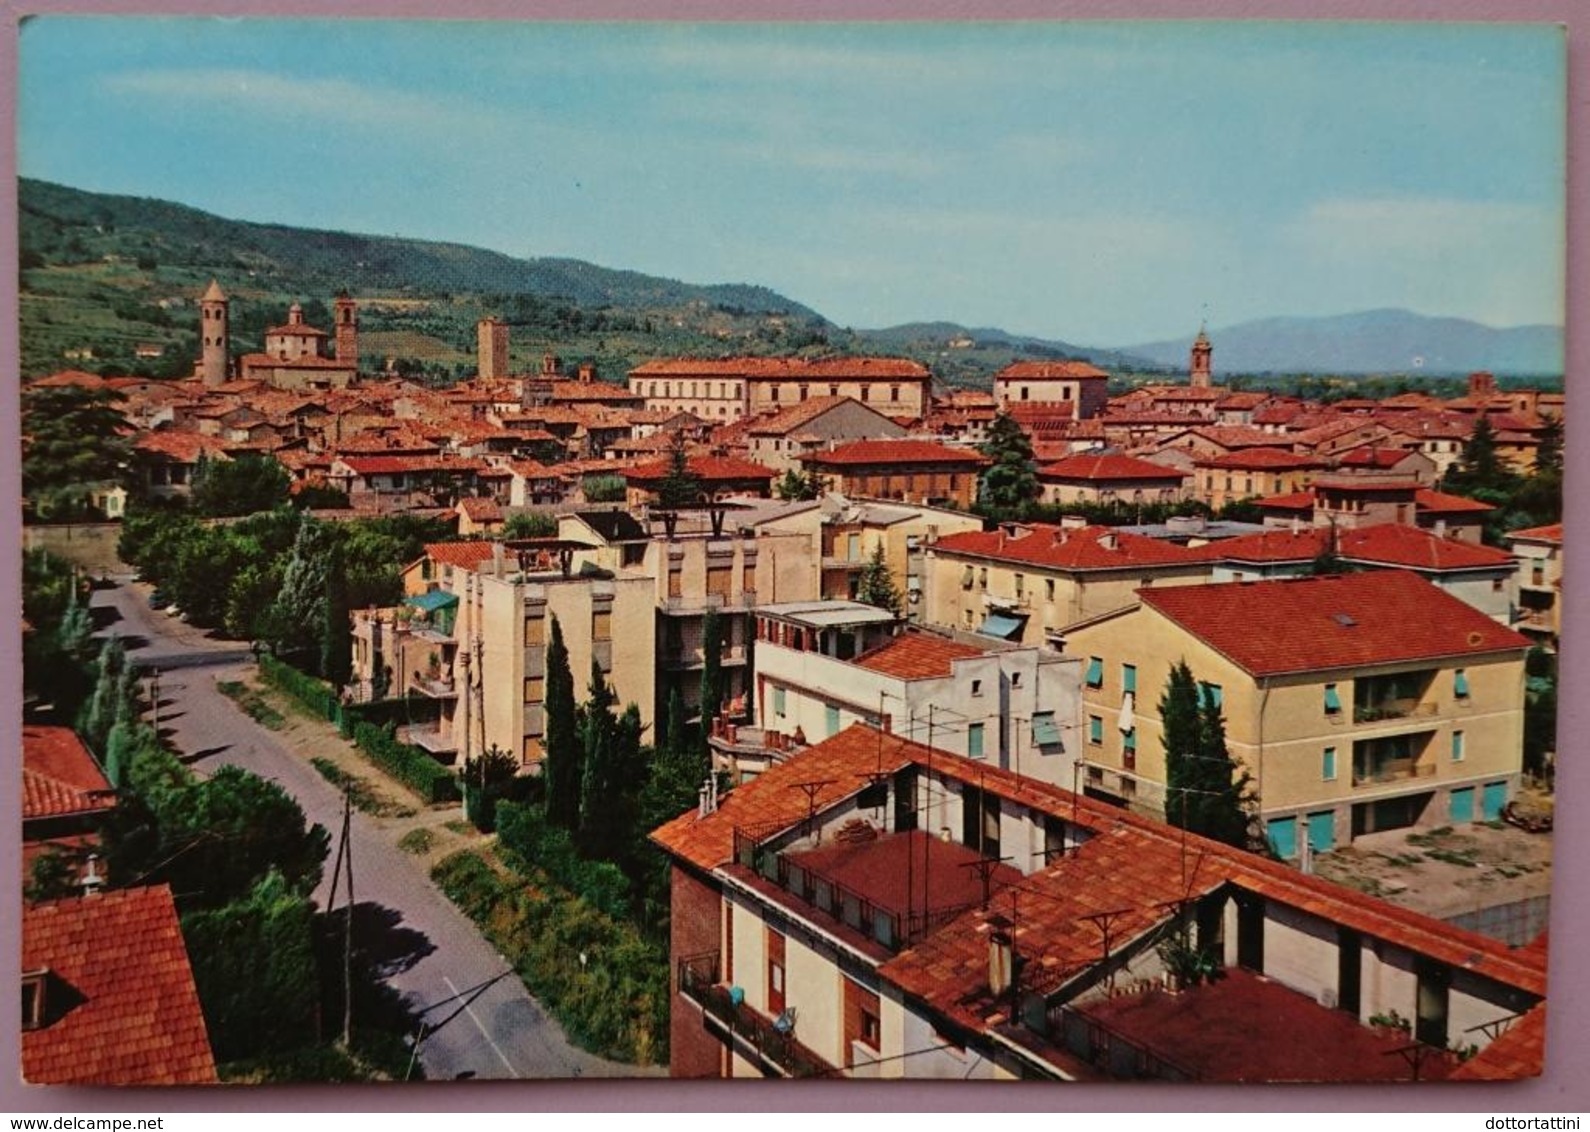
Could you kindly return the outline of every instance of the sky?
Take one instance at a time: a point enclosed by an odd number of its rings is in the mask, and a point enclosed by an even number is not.
[[[751,24],[410,22],[51,16],[26,21],[19,43],[18,169],[21,174],[92,190],[175,200],[231,218],[461,242],[520,256],[567,256],[697,283],[761,283],[855,329],[941,319],[1095,346],[1125,346],[1270,316],[1336,314],[1392,306],[1501,326],[1563,322],[1566,62],[1563,32],[1548,25],[1220,23],[883,23]]]

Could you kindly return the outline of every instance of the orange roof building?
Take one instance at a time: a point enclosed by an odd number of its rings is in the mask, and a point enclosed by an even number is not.
[[[30,1084],[155,1085],[213,1084],[218,1080],[204,1020],[170,889],[162,885],[113,891],[25,907],[22,914],[23,1011],[22,1076]]]
[[[927,413],[931,404],[931,373],[919,363],[903,358],[836,356],[821,358],[783,357],[745,357],[718,359],[677,358],[646,363],[629,372],[629,390],[646,398],[646,408],[688,411],[709,422],[727,422],[792,406],[814,397],[849,397],[893,418],[918,419]]]

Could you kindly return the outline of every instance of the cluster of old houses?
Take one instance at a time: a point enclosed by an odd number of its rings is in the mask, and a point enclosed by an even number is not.
[[[225,352],[226,298],[214,287],[204,298],[205,352],[193,382],[107,381],[125,394],[153,494],[185,492],[198,460],[269,452],[301,483],[342,487],[357,512],[422,508],[456,515],[461,540],[434,544],[404,570],[405,602],[353,614],[354,696],[407,696],[406,739],[449,762],[500,746],[533,771],[542,757],[547,646],[555,617],[577,678],[596,667],[651,726],[676,691],[693,715],[709,651],[721,657],[724,711],[700,722],[733,789],[654,834],[673,859],[675,1073],[1351,1079],[1539,1070],[1545,950],[1509,948],[1306,876],[1294,864],[1380,829],[1494,820],[1520,783],[1526,651],[1557,643],[1561,527],[1516,532],[1510,553],[1480,543],[1487,506],[1434,487],[1483,415],[1509,461],[1527,469],[1561,398],[1499,392],[1485,374],[1456,402],[1416,395],[1327,406],[1214,386],[1208,337],[1193,343],[1191,382],[1108,397],[1105,372],[1076,362],[1012,364],[986,393],[935,397],[924,366],[888,358],[666,360],[639,366],[622,389],[547,357],[539,374],[510,374],[506,325],[481,323],[479,376],[443,392],[356,372],[356,306],[339,299],[335,340],[292,319],[235,366]],[[1229,749],[1251,773],[1274,862],[1170,831],[1159,699],[1172,667],[1184,661],[1225,716]],[[1260,522],[1183,519],[1108,528],[1070,519],[987,529],[969,510],[984,461],[974,446],[1003,409],[1033,438],[1045,500],[1063,505],[1257,499]],[[655,506],[680,435],[702,492],[693,507]],[[1188,974],[1168,957],[1190,940],[1230,970],[1223,980],[1174,994]],[[855,600],[876,555],[902,598],[897,611]],[[555,536],[504,540],[504,517],[524,509],[555,514]],[[784,471],[817,476],[825,491],[809,502],[772,498]],[[586,500],[594,476],[626,480],[621,507]],[[1483,1051],[1461,1067],[1428,1051],[1472,1044]],[[1411,1020],[1412,1036],[1367,1024],[1394,1015]],[[1355,572],[1316,576],[1326,555]]]

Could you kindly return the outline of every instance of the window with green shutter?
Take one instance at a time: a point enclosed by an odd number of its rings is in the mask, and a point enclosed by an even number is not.
[[[1335,780],[1337,775],[1336,766],[1336,747],[1326,747],[1323,752],[1322,759],[1322,780],[1331,781]]]
[[[1454,671],[1454,693],[1457,698],[1462,699],[1470,697],[1470,688],[1466,670],[1461,668]]]
[[[1088,720],[1089,728],[1089,743],[1097,745],[1103,744],[1103,721],[1101,716],[1090,715]]]
[[[968,757],[979,758],[984,755],[984,734],[985,724],[980,722],[969,724],[967,734],[967,751]]]
[[[1123,692],[1135,694],[1136,690],[1136,684],[1137,670],[1135,665],[1123,664],[1122,671]]]
[[[773,689],[773,709],[775,714],[782,717],[786,714],[786,690],[780,686]]]
[[[1218,709],[1223,708],[1223,689],[1221,685],[1205,682],[1199,682],[1199,698],[1200,706],[1206,706]]]
[[[1335,683],[1324,685],[1324,710],[1326,714],[1337,714],[1341,712],[1341,701],[1338,691],[1338,687]]]
[[[1093,688],[1098,688],[1102,686],[1103,676],[1103,659],[1095,656],[1090,658],[1085,680],[1088,687]]]

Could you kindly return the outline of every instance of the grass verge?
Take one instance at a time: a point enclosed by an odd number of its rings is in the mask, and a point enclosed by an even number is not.
[[[317,756],[309,760],[315,769],[331,784],[347,792],[354,807],[367,814],[377,817],[411,817],[417,812],[414,808],[396,803],[383,796],[364,779],[348,773],[329,759]]]
[[[266,701],[258,691],[239,681],[222,681],[217,683],[218,690],[234,700],[245,713],[256,722],[270,730],[280,731],[286,724],[286,718]]]

